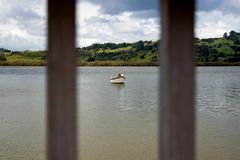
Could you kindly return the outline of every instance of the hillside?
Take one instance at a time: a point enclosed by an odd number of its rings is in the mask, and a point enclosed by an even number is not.
[[[225,32],[222,38],[215,38],[201,39],[197,39],[196,42],[197,62],[204,64],[231,64],[235,64],[240,62],[240,33],[234,32],[236,31],[231,31],[228,36]]]
[[[76,48],[77,60],[78,65],[102,65],[106,66],[111,65],[115,66],[130,65],[144,66],[148,65],[150,66],[158,64],[158,59],[160,58],[157,53],[158,49],[158,44],[162,43],[159,41],[139,41],[134,43],[123,43],[117,44],[111,43],[97,44],[93,44],[87,47],[80,48]],[[234,32],[236,31],[231,31],[229,34],[225,33],[222,38],[213,38],[201,39],[195,38],[196,52],[196,58],[198,65],[240,65],[240,33]],[[47,60],[47,51],[11,51],[7,49],[0,48],[0,65],[45,65]]]

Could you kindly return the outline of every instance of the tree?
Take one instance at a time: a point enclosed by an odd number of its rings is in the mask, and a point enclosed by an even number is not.
[[[139,51],[144,49],[144,42],[143,41],[139,41],[135,43],[134,46],[136,49],[136,51]]]
[[[223,38],[227,39],[228,38],[228,34],[226,32],[223,34]]]
[[[0,54],[0,61],[6,61],[7,59],[4,54]]]
[[[90,62],[95,61],[94,57],[89,57],[87,60],[87,62]]]
[[[140,59],[144,59],[145,58],[145,54],[142,54],[140,57]]]
[[[232,30],[229,34],[228,39],[233,41],[235,41],[233,42],[238,41],[238,37],[239,37],[237,32],[233,31]]]

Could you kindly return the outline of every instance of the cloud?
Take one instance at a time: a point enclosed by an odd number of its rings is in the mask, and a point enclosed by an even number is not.
[[[197,0],[196,3],[196,10],[199,11],[210,11],[214,10],[218,8],[223,4],[224,0]]]
[[[223,2],[219,8],[221,10],[225,12],[223,13],[231,13],[240,14],[240,0],[228,0],[223,1]]]
[[[22,50],[32,49],[34,50],[47,48],[45,47],[46,41],[46,9],[45,0],[30,0],[32,1],[26,0],[17,1],[15,0],[0,0],[1,5],[0,8],[0,46],[6,48],[14,50]]]
[[[158,7],[158,0],[108,0],[82,0],[77,3],[77,46],[85,46],[93,43],[116,42],[114,43],[127,42],[132,42],[140,40],[155,40],[159,38],[160,20],[157,9]],[[46,0],[0,0],[0,47],[7,48],[13,50],[25,50],[29,49],[34,50],[39,50],[46,49],[46,33],[47,29],[46,22]],[[224,32],[228,32],[232,30],[240,31],[240,0],[233,0],[229,1],[225,0],[198,0],[198,9],[196,15],[196,36],[201,38],[214,37],[221,37]]]
[[[124,12],[131,12],[147,10],[157,10],[159,6],[158,4],[158,0],[82,0],[83,2],[85,1],[92,2],[90,3],[101,5],[102,7],[103,12],[107,14],[113,15],[118,14]],[[80,1],[81,3],[81,0]]]
[[[98,4],[94,11],[95,15],[90,16],[87,18],[79,20],[82,22],[79,25],[78,46],[85,46],[94,43],[114,42],[117,43],[126,41],[129,42],[137,41],[141,39],[144,40],[155,40],[159,38],[160,32],[160,26],[159,24],[160,18],[149,16],[148,12],[154,12],[154,10],[135,11],[127,12],[129,11],[122,12],[119,14],[108,14],[102,10],[102,6]],[[231,30],[240,31],[240,17],[237,13],[233,12],[226,12],[226,10],[217,9],[215,10],[202,10],[196,12],[196,16],[195,35],[200,38],[220,37],[226,32],[230,32]],[[91,9],[96,4],[87,2],[93,6],[89,6]],[[79,6],[81,12],[81,6],[84,7],[84,2]]]
[[[231,30],[240,31],[240,16],[239,14],[229,13],[225,13],[224,11],[218,10],[214,10],[212,11],[201,11],[196,13],[196,17],[197,21],[196,26],[196,36],[202,38],[216,37],[220,37],[222,36],[224,32],[230,32]]]
[[[130,12],[125,11],[118,14],[111,15],[104,12],[101,5],[95,5],[94,3],[86,2],[80,2],[78,8],[79,6],[78,18],[79,16],[78,23],[78,46],[85,46],[94,43],[115,42],[113,43],[128,42],[132,42],[140,40],[147,40],[151,39],[156,40],[159,38],[159,18],[154,18],[147,16],[139,16],[144,13],[140,11]],[[91,12],[87,17],[82,15],[89,13],[87,12]]]

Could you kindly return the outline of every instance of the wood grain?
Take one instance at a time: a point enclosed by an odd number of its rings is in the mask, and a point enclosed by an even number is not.
[[[195,64],[194,57],[194,22],[194,0],[184,0],[180,1],[172,0],[161,0],[161,16],[162,28],[161,32],[162,36],[160,55],[161,59],[160,80],[161,80],[160,87],[161,88],[160,95],[160,151],[159,156],[161,160],[193,160],[194,156],[195,142],[194,143],[195,133],[195,114],[194,110],[195,84],[195,73],[194,68]]]
[[[48,89],[47,124],[47,156],[48,160],[77,160],[77,146],[76,109],[76,91],[75,50],[75,0],[48,0],[48,71],[48,76],[47,80],[48,84]]]

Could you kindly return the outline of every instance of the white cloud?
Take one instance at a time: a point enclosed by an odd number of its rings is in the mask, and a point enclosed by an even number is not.
[[[42,49],[46,48],[45,43],[46,45],[46,4],[46,0],[23,0],[19,1],[13,0],[0,0],[0,5],[1,3],[0,10],[0,47],[7,48],[13,50],[25,50],[30,49],[35,50]]]
[[[224,1],[223,2],[221,8],[221,9],[225,10],[230,11],[232,10],[233,11],[234,10],[235,11],[239,13],[240,13],[239,9],[240,11],[240,0],[226,0]]]
[[[231,4],[233,6],[240,8],[240,0],[230,0],[232,1],[227,1],[227,3]]]
[[[124,12],[120,14],[114,15],[107,14],[102,12],[102,9],[100,5],[95,5],[88,2],[80,2],[79,5],[79,10],[78,15],[80,15],[78,19],[78,39],[77,37],[78,42],[78,46],[85,46],[89,45],[93,43],[99,43],[112,42],[116,43],[127,42],[132,42],[140,40],[151,40],[149,39],[157,40],[159,37],[159,23],[157,18],[145,18],[137,17],[133,16],[134,12]],[[85,14],[88,16],[80,16]],[[92,14],[87,14],[89,12]]]
[[[103,7],[99,4],[90,2],[86,0],[77,3],[77,46],[85,46],[94,43],[99,43],[112,42],[116,43],[127,42],[132,42],[140,40],[155,40],[159,38],[160,32],[159,18],[153,16],[156,11],[152,10],[126,11],[113,14],[104,11]],[[46,4],[46,0],[0,0],[0,48],[2,47],[14,50],[25,50],[29,49],[33,50],[46,49]],[[200,38],[221,37],[223,33],[233,30],[240,32],[240,16],[236,10],[240,9],[240,0],[232,0],[230,1],[224,1],[224,5],[218,9],[212,10],[200,11],[196,13],[197,22],[196,25],[196,36]]]
[[[77,12],[78,24],[86,23],[85,22],[85,21],[93,17],[101,15],[100,14],[101,10],[101,6],[99,5],[93,5],[92,3],[85,1],[81,2],[80,1],[77,5]]]
[[[134,16],[132,15],[138,15],[138,12],[122,12],[121,14],[113,15],[106,14],[102,12],[102,8],[98,5],[95,9],[94,15],[89,16],[83,20],[83,18],[79,20],[80,24],[80,29],[78,39],[78,46],[85,46],[93,43],[116,42],[114,43],[127,42],[132,42],[140,40],[154,40],[158,39],[160,34],[160,30],[159,19],[157,18]],[[220,37],[226,32],[230,32],[231,30],[240,31],[240,15],[233,12],[227,12],[224,10],[214,10],[210,11],[200,11],[196,13],[196,19],[195,32],[197,37],[201,38]],[[239,0],[233,0],[231,5],[236,4],[240,2]],[[91,8],[95,5],[91,4]],[[79,7],[81,8],[81,4]]]
[[[240,31],[240,15],[232,13],[224,13],[223,11],[217,10],[213,10],[215,11],[203,11],[196,13],[196,17],[197,21],[196,26],[196,36],[202,38],[217,37],[221,37],[224,33],[225,32],[230,32],[231,30]]]

